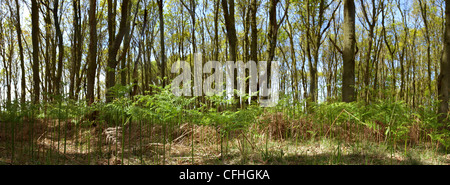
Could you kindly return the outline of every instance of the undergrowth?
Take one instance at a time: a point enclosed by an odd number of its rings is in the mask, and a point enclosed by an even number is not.
[[[238,158],[237,164],[404,164],[417,164],[413,156],[421,156],[416,153],[417,148],[436,153],[446,154],[450,145],[450,133],[447,125],[438,122],[438,116],[433,109],[422,107],[412,109],[400,101],[377,101],[368,104],[364,102],[342,103],[322,103],[313,105],[313,111],[307,113],[303,107],[304,102],[293,102],[286,98],[281,98],[276,107],[263,108],[253,101],[250,105],[239,105],[237,100],[220,96],[192,97],[176,97],[170,90],[170,86],[163,88],[154,85],[152,93],[128,97],[129,86],[115,86],[113,102],[107,104],[99,101],[89,106],[83,101],[74,101],[64,97],[53,97],[55,101],[38,105],[14,103],[0,107],[0,162],[8,164],[165,164],[173,162],[174,156],[180,163],[197,164],[226,164]],[[406,162],[398,162],[398,155],[404,158]],[[386,152],[390,157],[382,157]],[[323,148],[324,140],[327,147]],[[379,152],[374,155],[373,150]]]

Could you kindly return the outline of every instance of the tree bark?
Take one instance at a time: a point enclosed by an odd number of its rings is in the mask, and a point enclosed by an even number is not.
[[[21,96],[20,101],[22,105],[25,103],[26,97],[26,89],[25,91],[26,85],[24,60],[24,56],[22,42],[22,33],[20,21],[20,6],[18,0],[15,0],[16,6],[16,21],[17,25],[16,26],[17,35],[19,50],[20,61],[21,73]]]
[[[58,43],[58,50],[59,48],[58,55],[58,65],[57,63],[58,68],[56,73],[55,88],[54,92],[57,94],[60,94],[61,92],[60,87],[61,89],[60,81],[61,83],[62,73],[63,64],[64,52],[64,46],[62,32],[61,32],[59,20],[58,15],[59,0],[55,0],[54,3],[54,15],[53,13],[55,27],[56,29],[56,35]]]
[[[438,90],[440,103],[438,111],[441,115],[439,116],[439,120],[444,124],[448,123],[448,119],[447,115],[449,110],[448,108],[449,98],[449,85],[450,77],[449,75],[450,65],[449,59],[450,61],[450,0],[446,0],[445,2],[446,6],[445,11],[445,19],[444,44],[444,51],[443,56],[441,62],[441,70],[437,81],[438,83]]]
[[[47,8],[44,16],[45,26],[45,55],[44,59],[45,67],[44,65],[45,71],[43,79],[44,81],[43,86],[44,84],[43,92],[44,92],[42,96],[44,102],[48,102],[50,91],[51,91],[49,86],[51,85],[50,82],[50,74],[51,60],[50,55],[51,55],[50,51],[51,45],[50,38],[51,40],[51,28],[50,30],[51,24],[51,20],[50,11],[48,7]],[[48,0],[44,3],[48,5]]]
[[[33,78],[34,86],[33,84],[34,94],[33,103],[35,104],[39,104],[40,92],[40,83],[39,72],[40,74],[39,67],[39,16],[39,5],[37,1],[38,0],[32,0],[32,43],[33,51],[32,55],[33,61],[32,68],[33,74]]]
[[[163,0],[159,0],[158,2],[159,12],[160,30],[160,42],[161,52],[161,56],[160,61],[161,59],[160,65],[162,85],[164,88],[166,85],[166,80],[164,79],[165,75],[165,53],[164,34],[164,25],[163,6]],[[194,34],[193,32],[192,34]]]
[[[353,0],[344,0],[344,37],[343,60],[343,68],[342,101],[345,102],[350,102],[355,101],[355,92],[354,88],[355,84],[355,45],[356,41],[355,36],[355,5]]]
[[[251,12],[250,17],[251,38],[250,49],[250,60],[256,61],[255,62],[258,67],[257,48],[258,35],[257,25],[257,21],[256,17],[257,11],[257,0],[251,0],[251,4],[250,11]],[[257,98],[257,96],[252,96],[252,101],[255,102],[256,102]],[[256,84],[257,88],[257,91],[259,91],[259,83]]]
[[[119,31],[116,36],[113,30],[114,30],[112,25],[114,24],[114,19],[112,18],[113,14],[109,12],[111,12],[110,7],[112,2],[108,1],[108,27],[110,37],[109,42],[108,58],[106,71],[106,88],[107,92],[106,97],[106,104],[112,101],[111,87],[115,86],[115,70],[118,62],[116,57],[124,36],[126,32],[128,32],[129,27],[126,26],[126,22],[128,21],[128,12],[129,0],[125,0],[122,2],[121,9],[122,9],[121,16],[122,17],[120,22]],[[111,38],[111,35],[115,35],[114,38]]]
[[[89,0],[89,23],[90,27],[89,36],[90,40],[89,44],[88,59],[87,80],[87,93],[86,97],[88,105],[91,105],[94,101],[95,97],[94,95],[95,79],[95,75],[97,66],[96,62],[97,52],[97,30],[96,7],[97,1],[95,0]]]
[[[422,17],[425,29],[425,37],[427,44],[427,67],[428,81],[427,85],[430,95],[431,97],[433,93],[432,94],[431,80],[432,82],[431,75],[431,49],[430,32],[428,24],[427,15],[427,4],[421,0],[419,0],[419,5],[421,13],[421,17]]]
[[[224,17],[226,30],[226,34],[227,36],[230,56],[227,61],[231,61],[236,62],[237,60],[237,40],[235,24],[235,11],[234,0],[222,0],[221,5],[222,3],[222,8],[224,13]],[[234,81],[234,85],[233,89],[237,89],[237,73],[234,73],[233,79]],[[233,93],[235,99],[237,99],[237,97],[235,93]],[[236,103],[236,107],[240,106],[239,102],[237,105]]]
[[[234,0],[227,0],[222,0],[222,6],[224,14],[225,23],[226,29],[226,33],[228,40],[229,44],[230,56],[229,61],[233,61],[235,62],[237,58],[236,49],[237,38],[236,34],[235,21],[235,13]]]
[[[219,40],[218,21],[219,15],[218,17],[219,11],[220,3],[219,1],[221,0],[215,0],[215,4],[214,19],[214,28],[215,32],[214,39],[215,48],[214,55],[214,59],[215,61],[219,61]]]

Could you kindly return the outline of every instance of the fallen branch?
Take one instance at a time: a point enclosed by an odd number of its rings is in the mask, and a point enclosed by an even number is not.
[[[147,144],[147,146],[162,146],[165,144],[157,143],[151,143]]]
[[[365,125],[364,122],[363,122],[355,116],[349,112],[345,109],[343,109],[340,113],[335,119],[332,124],[331,124],[329,129],[327,131],[325,135],[325,137],[326,137],[328,133],[331,129],[331,128],[343,112],[347,112],[346,113],[354,118],[362,124]]]
[[[45,131],[41,136],[40,135],[36,141],[38,142],[43,135],[47,133],[47,131]]]
[[[183,134],[172,141],[174,143],[188,134],[192,132],[192,130],[184,133]]]
[[[343,109],[335,119],[331,125],[330,126],[325,135],[326,138],[328,134],[331,129],[331,128],[340,116],[344,111],[346,109]]]
[[[247,141],[248,141],[254,151],[255,147],[251,141],[250,143],[250,141],[246,136],[245,134],[242,134]]]

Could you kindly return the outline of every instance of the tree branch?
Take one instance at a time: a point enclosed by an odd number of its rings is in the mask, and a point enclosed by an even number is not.
[[[336,41],[332,41],[334,40],[330,38],[332,37],[328,37],[330,41],[336,49],[337,49],[339,53],[343,54],[343,52],[335,42]]]

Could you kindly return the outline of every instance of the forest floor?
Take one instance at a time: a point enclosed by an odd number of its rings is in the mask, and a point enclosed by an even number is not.
[[[280,134],[270,134],[268,130],[262,132],[252,127],[245,131],[234,131],[222,137],[217,127],[193,125],[186,123],[164,128],[160,125],[137,123],[128,124],[122,127],[107,127],[105,123],[96,126],[79,124],[77,125],[72,122],[59,122],[55,120],[41,120],[36,122],[16,125],[10,124],[4,124],[0,131],[0,164],[40,164],[113,165],[122,164],[126,165],[157,164],[173,165],[188,164],[204,165],[209,164],[254,164],[311,165],[347,164],[364,165],[450,165],[450,154],[446,154],[432,143],[410,143],[390,145],[383,141],[374,142],[374,141],[337,139],[324,136],[303,137],[288,137],[287,139]]]

